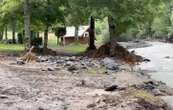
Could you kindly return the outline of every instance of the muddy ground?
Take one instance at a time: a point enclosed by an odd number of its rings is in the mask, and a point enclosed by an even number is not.
[[[0,71],[0,110],[167,110],[167,104],[158,97],[163,96],[172,95],[172,89],[167,87],[164,83],[159,82],[151,80],[148,76],[143,74],[143,72],[130,72],[128,66],[121,64],[117,61],[116,61],[118,68],[108,68],[104,65],[101,65],[101,59],[98,60],[80,57],[56,57],[58,58],[50,57],[42,57],[40,62],[35,63],[31,63],[20,65],[16,63],[16,57],[5,57],[1,56]],[[105,91],[105,89],[113,85],[117,85],[114,91]],[[75,67],[74,65],[79,65]]]
[[[75,56],[53,56],[38,56],[39,61],[32,63],[27,63],[19,62],[16,60],[18,57],[9,55],[1,54],[0,57],[0,110],[168,110],[167,104],[162,100],[161,101],[160,97],[165,96],[169,96],[173,95],[173,90],[161,82],[152,80],[149,76],[144,73],[148,71],[141,70],[138,66],[135,67],[134,71],[130,71],[129,66],[116,59],[111,58],[97,59],[93,59],[85,57]],[[129,42],[123,45],[128,48],[136,47],[140,47],[141,43],[133,43],[129,47]],[[145,46],[149,46],[144,43]]]

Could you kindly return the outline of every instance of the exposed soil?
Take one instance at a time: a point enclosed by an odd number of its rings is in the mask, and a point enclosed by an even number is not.
[[[71,57],[66,58],[62,57],[58,57],[56,60],[56,64],[45,60],[48,62],[29,63],[22,65],[18,65],[16,62],[16,57],[2,57],[0,65],[0,110],[167,110],[166,103],[159,99],[160,96],[167,95],[172,95],[172,89],[168,89],[166,85],[162,83],[158,83],[157,81],[153,81],[146,76],[141,75],[137,72],[129,72],[125,65],[119,64],[121,69],[117,70],[109,70],[101,66],[97,68],[97,65],[99,65],[100,59],[98,60],[77,57],[70,59]],[[66,62],[71,61],[76,65],[76,62],[90,62],[90,60],[95,63],[83,69],[79,68],[78,69],[74,68],[69,69]],[[119,87],[115,91],[109,92],[103,91],[108,87],[113,85],[117,85]],[[161,91],[161,86],[166,88],[165,91]],[[63,63],[59,62],[63,59]],[[154,93],[158,93],[157,95]]]

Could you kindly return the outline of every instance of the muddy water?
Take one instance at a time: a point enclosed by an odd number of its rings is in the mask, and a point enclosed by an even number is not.
[[[150,74],[152,78],[166,83],[168,86],[173,87],[173,44],[157,42],[149,42],[154,46],[143,48],[141,48],[135,49],[136,53],[152,60],[151,61],[150,63],[144,63],[140,65],[140,68],[145,70],[149,70],[153,72],[149,72],[149,76]],[[173,97],[164,97],[164,98],[173,108]]]

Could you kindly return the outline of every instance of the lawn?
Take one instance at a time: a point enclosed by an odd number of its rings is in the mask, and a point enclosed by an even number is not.
[[[24,50],[24,46],[20,44],[0,44],[0,52],[3,53],[1,52],[8,53],[15,53],[22,52]]]
[[[87,47],[87,45],[85,44],[74,43],[63,47],[64,51],[75,53],[80,53],[85,51]]]
[[[85,51],[87,47],[87,44],[73,43],[69,45],[63,46],[62,47],[59,43],[57,46],[57,38],[54,36],[50,36],[49,39],[48,43],[48,47],[54,49],[58,50],[59,49],[66,52],[76,53],[80,53]]]
[[[66,46],[61,46],[59,43],[57,46],[57,37],[56,37],[52,35],[50,35],[48,41],[48,48],[54,49],[58,50],[59,49],[63,51],[67,52],[71,53],[69,52],[76,53],[80,53],[85,51],[87,47],[87,44],[74,43]],[[23,51],[24,49],[24,45],[18,44],[6,44],[0,43],[0,52],[3,53],[1,52],[6,53],[18,53]]]
[[[57,40],[54,38],[50,38],[49,40],[48,47],[56,50],[60,49],[62,51],[74,53],[80,53],[85,51],[87,47],[87,45],[85,44],[74,43],[66,46],[63,46],[57,45]],[[18,44],[1,44],[0,42],[0,52],[3,53],[19,53],[23,51],[24,49],[24,45]]]

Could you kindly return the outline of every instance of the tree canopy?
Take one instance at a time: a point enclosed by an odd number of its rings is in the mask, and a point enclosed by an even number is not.
[[[128,36],[139,37],[148,36],[152,37],[167,36],[171,36],[173,32],[172,31],[172,11],[173,1],[171,0],[166,1],[162,0],[29,0],[30,21],[31,25],[31,30],[34,30],[38,32],[43,31],[45,32],[45,47],[48,45],[46,44],[48,35],[47,34],[51,27],[59,26],[59,24],[66,26],[69,25],[73,25],[77,27],[80,25],[84,25],[88,23],[90,15],[97,19],[102,20],[108,17],[110,27],[114,27],[112,31],[114,35],[109,35],[112,37],[118,37],[122,35]],[[24,11],[23,6],[25,0],[0,0],[0,30],[3,31],[5,27],[16,32],[20,32],[24,30]]]

